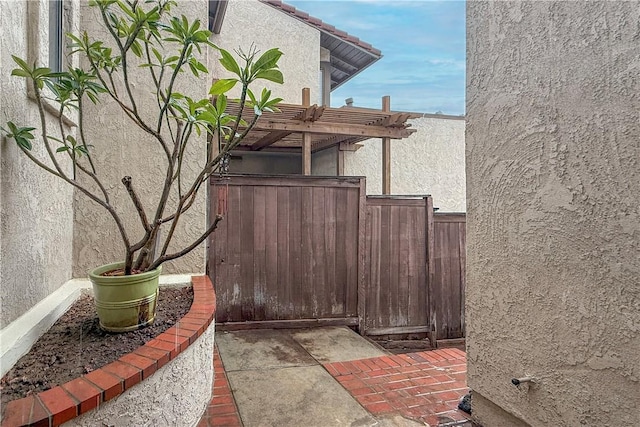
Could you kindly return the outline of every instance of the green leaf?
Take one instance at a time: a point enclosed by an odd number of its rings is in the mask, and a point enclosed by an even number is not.
[[[225,93],[232,89],[236,85],[238,81],[237,79],[220,79],[213,84],[210,89],[209,92],[210,95],[217,95]]]
[[[257,104],[257,100],[254,94],[251,90],[247,88],[247,91],[246,91],[252,104]]]
[[[194,66],[200,71],[204,73],[209,73],[205,65],[198,61],[195,61]]]
[[[30,69],[30,68],[26,62],[20,58],[14,55],[12,55],[13,60],[24,70],[28,72],[32,71]]]
[[[155,48],[150,49],[160,64],[161,63],[163,62],[162,57],[162,56],[159,51]]]
[[[27,138],[19,136],[15,136],[14,138],[17,144],[22,148],[27,150],[31,150],[32,146],[31,142]]]
[[[239,66],[235,60],[228,51],[223,49],[219,49],[222,56],[219,60],[223,67],[229,71],[233,73],[239,77],[241,77],[242,74]]]
[[[74,148],[77,144],[77,142],[76,140],[73,136],[69,135],[67,135],[66,140],[70,142],[70,143]]]
[[[31,76],[25,71],[17,68],[12,70],[11,75],[14,76],[24,77],[27,78]]]
[[[131,50],[138,58],[142,57],[142,48],[140,43],[138,42],[140,41],[135,40],[131,45]]]
[[[26,150],[32,150],[32,145],[30,141],[35,138],[32,132],[36,128],[30,127],[20,127],[16,126],[13,122],[9,121],[7,124],[9,131],[5,130],[4,128],[0,128],[4,132],[6,133],[7,138],[11,138],[15,140],[18,145],[22,148]]]
[[[222,94],[216,98],[216,109],[220,115],[223,111],[226,111],[227,105],[227,97]]]
[[[253,64],[252,69],[252,73],[271,69],[276,67],[278,61],[283,54],[278,48],[274,48],[267,51]]]
[[[88,151],[84,146],[80,145],[76,147],[75,146],[75,151],[80,154],[83,154],[88,155]]]
[[[56,149],[56,152],[65,152],[69,150],[69,147],[65,146],[63,146]]]
[[[255,77],[257,79],[262,79],[270,81],[281,84],[284,82],[282,73],[278,70],[274,69],[269,69],[271,70],[266,70],[258,72]]]

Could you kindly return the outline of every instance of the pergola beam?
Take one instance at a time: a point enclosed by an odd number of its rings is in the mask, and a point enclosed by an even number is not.
[[[372,138],[382,138],[401,139],[409,136],[417,130],[413,129],[397,128],[388,127],[364,125],[345,123],[321,122],[307,122],[293,123],[289,120],[271,119],[259,120],[253,128],[257,131],[275,131],[275,130],[295,132],[305,132],[319,134],[327,134],[351,136],[356,136]]]
[[[274,131],[267,134],[251,145],[250,148],[252,151],[256,151],[261,150],[266,147],[271,145],[285,137],[289,135],[294,132],[286,131]]]
[[[317,152],[332,147],[332,146],[352,144],[352,143],[361,141],[363,139],[358,137],[354,137],[334,136],[336,137],[331,137],[324,140],[313,143],[313,152]]]

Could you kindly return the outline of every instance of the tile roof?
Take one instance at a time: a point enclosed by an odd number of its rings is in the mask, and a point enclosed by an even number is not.
[[[317,28],[321,31],[331,34],[368,52],[376,56],[381,56],[381,51],[370,44],[365,42],[354,36],[350,35],[346,32],[342,31],[331,25],[326,23],[319,19],[309,15],[309,14],[298,9],[279,0],[259,0],[262,2],[280,10],[308,24]]]

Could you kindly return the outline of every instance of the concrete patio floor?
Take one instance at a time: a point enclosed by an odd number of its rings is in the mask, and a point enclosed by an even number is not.
[[[448,349],[394,356],[345,327],[325,327],[323,328],[284,330],[252,330],[216,333],[217,352],[214,356],[215,377],[213,399],[199,425],[204,426],[293,426],[361,426],[400,427],[423,426],[470,426],[462,412],[456,409],[458,399],[467,392],[465,379],[466,367],[463,351]]]

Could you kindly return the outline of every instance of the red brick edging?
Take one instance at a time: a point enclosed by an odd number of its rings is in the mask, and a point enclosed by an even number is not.
[[[43,392],[7,403],[2,421],[1,427],[34,426],[55,427],[91,410],[122,393],[150,376],[163,366],[183,352],[205,332],[214,319],[216,303],[215,293],[210,279],[206,276],[192,277],[194,298],[190,311],[174,326],[129,354],[124,355],[120,359],[62,385]]]
[[[215,427],[219,426],[230,427],[243,427],[236,403],[227,378],[223,363],[220,357],[217,346],[218,345],[214,345],[214,384],[212,398],[197,427]]]

